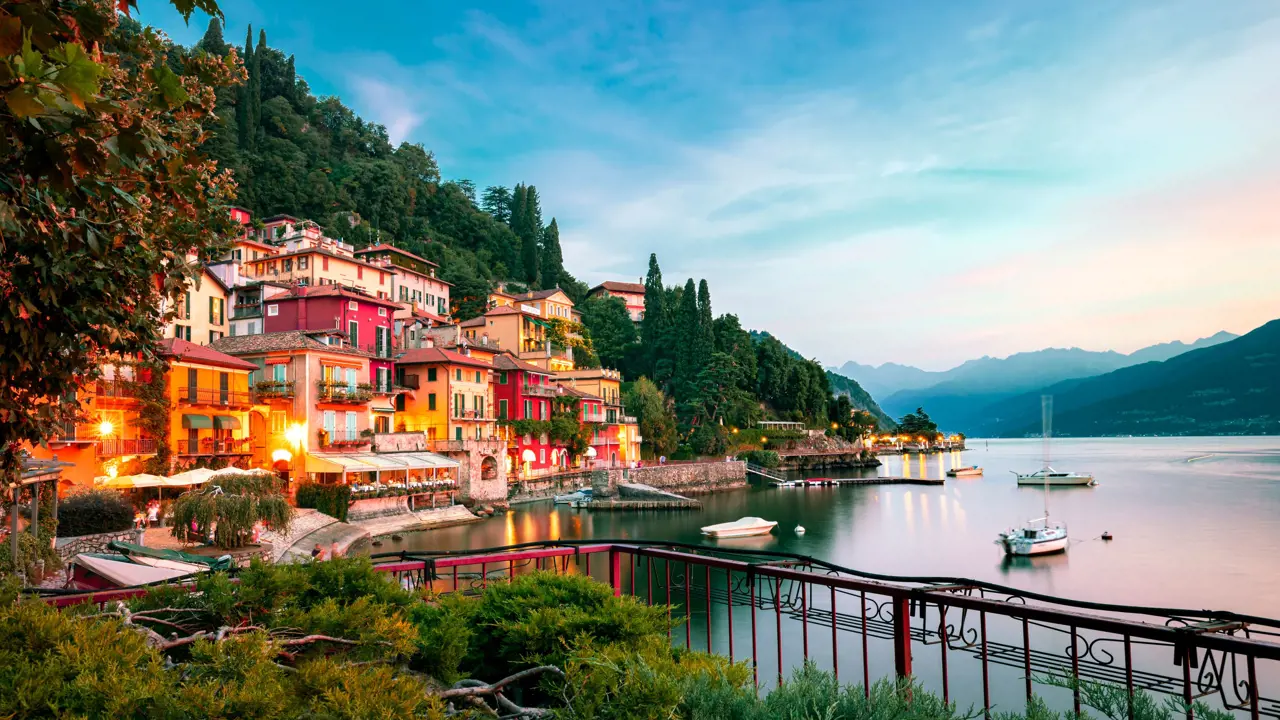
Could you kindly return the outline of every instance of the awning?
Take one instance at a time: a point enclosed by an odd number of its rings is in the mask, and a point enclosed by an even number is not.
[[[222,415],[213,416],[213,424],[216,429],[239,429],[241,425],[238,419],[232,416]]]
[[[305,466],[306,472],[325,473],[335,473],[370,472],[378,470],[378,467],[363,462],[353,455],[327,455],[323,456],[307,455]]]
[[[198,414],[184,414],[182,417],[182,428],[212,429],[213,425],[212,421],[209,416]]]
[[[152,487],[162,487],[166,485],[166,478],[148,474],[140,474],[138,475],[121,476],[107,479],[97,486],[106,489],[128,489]]]
[[[346,473],[459,467],[459,462],[437,454],[426,452],[404,452],[400,453],[359,453],[336,455],[308,455],[306,461],[306,471],[322,473]]]
[[[539,319],[532,317],[527,318],[534,324],[542,327],[548,329],[552,328],[550,324]]]

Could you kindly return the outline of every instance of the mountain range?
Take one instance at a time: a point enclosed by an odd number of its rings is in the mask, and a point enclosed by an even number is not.
[[[1053,434],[1069,436],[1158,435],[1259,435],[1280,433],[1280,320],[1275,320],[1234,340],[1186,352],[1164,360],[1134,365],[1093,377],[1068,380],[992,403],[983,408],[984,419],[971,427],[971,435],[1015,437],[1040,434],[1040,394],[1051,394],[1054,398]]]
[[[923,406],[933,419],[946,429],[974,434],[988,420],[988,407],[1005,399],[1067,381],[1097,376],[1125,368],[1153,362],[1162,362],[1194,350],[1212,347],[1235,340],[1238,336],[1224,331],[1189,344],[1177,341],[1150,346],[1126,355],[1118,352],[1051,348],[1033,352],[1018,353],[1005,358],[984,357],[968,361],[950,370],[934,372],[892,363],[874,367],[851,362],[829,370],[853,379],[873,396],[880,398],[880,405],[890,416],[897,417]]]
[[[852,406],[856,409],[866,411],[876,417],[882,427],[890,427],[895,424],[894,420],[880,407],[869,392],[864,389],[858,382],[848,377],[827,369],[826,374],[832,395],[845,395],[849,397]],[[776,337],[765,331],[750,330],[749,333],[753,340],[758,342],[765,337]],[[802,355],[779,340],[784,350],[793,357],[801,360],[805,359]]]

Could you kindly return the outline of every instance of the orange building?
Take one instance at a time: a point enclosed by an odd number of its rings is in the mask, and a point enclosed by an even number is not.
[[[490,440],[498,436],[493,406],[491,383],[493,368],[489,362],[453,351],[433,347],[409,350],[396,357],[396,384],[412,390],[399,396],[395,425],[398,432],[423,432],[429,441],[446,441],[450,444],[476,440]]]

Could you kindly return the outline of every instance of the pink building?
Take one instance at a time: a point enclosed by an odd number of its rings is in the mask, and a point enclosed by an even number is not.
[[[554,383],[553,374],[545,369],[522,361],[507,353],[494,356],[493,363],[495,377],[492,384],[497,420],[518,420],[550,421],[560,390]],[[517,434],[509,424],[501,427],[507,441],[508,465],[515,479],[534,477],[567,468],[570,461],[564,449],[553,442],[546,432]]]
[[[588,290],[588,298],[595,297],[618,297],[622,299],[633,322],[638,323],[643,320],[645,305],[645,285],[638,283],[631,283],[612,281],[607,281]]]
[[[354,252],[355,257],[375,266],[394,269],[393,284],[390,297],[401,304],[404,310],[398,317],[406,319],[423,313],[438,318],[441,323],[450,315],[449,299],[451,285],[437,277],[438,264],[390,244],[383,243]]]
[[[371,358],[368,379],[360,382],[370,382],[376,392],[389,393],[391,389],[393,346],[393,317],[398,305],[393,302],[369,296],[355,289],[334,285],[295,287],[288,293],[268,297],[263,300],[263,331],[267,333],[290,331],[332,331],[345,334],[345,346],[363,351]]]

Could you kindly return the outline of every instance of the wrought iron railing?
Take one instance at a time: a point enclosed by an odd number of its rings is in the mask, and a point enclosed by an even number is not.
[[[276,380],[262,380],[255,383],[253,390],[255,398],[260,400],[273,399],[282,399],[293,398],[295,394],[294,381]]]
[[[132,399],[137,397],[137,385],[131,382],[119,380],[98,380],[95,385],[95,395],[99,398],[113,398]]]
[[[556,397],[558,393],[557,387],[550,385],[544,385],[524,383],[522,386],[522,394],[537,397]]]
[[[152,454],[156,452],[156,439],[144,438],[132,439],[110,438],[104,438],[98,441],[97,452],[98,457],[115,457],[123,455]]]
[[[179,388],[178,400],[179,404],[194,405],[206,405],[226,407],[243,407],[251,404],[250,394],[244,391],[230,390],[223,390],[219,388],[209,388],[185,386]]]
[[[247,438],[226,440],[224,439],[202,438],[194,443],[188,440],[178,440],[177,455],[238,455],[249,454],[253,451],[251,439]]]
[[[865,573],[795,554],[665,543],[607,541],[531,543],[500,548],[436,553],[380,553],[372,558],[400,583],[447,592],[483,592],[488,586],[534,570],[588,575],[608,584],[616,596],[628,595],[668,609],[672,643],[749,662],[758,688],[774,685],[790,669],[810,661],[842,678],[859,680],[865,693],[881,676],[912,677],[950,702],[980,706],[988,716],[994,706],[1018,708],[1036,693],[1062,708],[1081,709],[1082,682],[1108,683],[1128,690],[1129,717],[1133,717],[1136,691],[1173,696],[1188,707],[1196,700],[1252,718],[1280,716],[1280,620],[1228,612],[1128,606],[1071,600],[963,578],[936,577],[910,578]],[[149,592],[145,587],[50,598],[59,607],[89,602],[102,606]]]
[[[364,383],[352,386],[345,383],[320,381],[318,385],[320,400],[324,402],[348,404],[365,404],[372,398],[372,388],[370,384]]]

